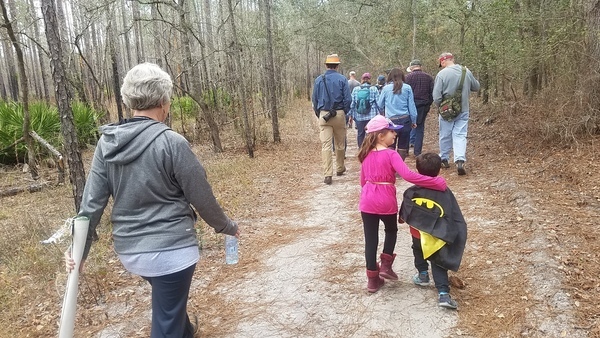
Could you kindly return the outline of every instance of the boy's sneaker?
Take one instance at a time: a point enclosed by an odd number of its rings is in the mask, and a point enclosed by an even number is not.
[[[449,294],[445,293],[440,293],[442,294],[439,294],[438,306],[449,309],[457,309],[458,305],[457,305],[456,301],[453,300]]]
[[[441,167],[445,169],[451,168],[450,167],[449,163],[447,159],[442,159],[441,163]]]
[[[413,278],[414,285],[415,284],[421,286],[429,286],[430,280],[429,276],[427,271],[423,271],[425,272],[420,272],[416,274]]]

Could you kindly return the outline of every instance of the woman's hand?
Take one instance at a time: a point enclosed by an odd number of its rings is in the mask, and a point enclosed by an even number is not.
[[[64,254],[65,263],[66,271],[70,273],[75,267],[76,263],[72,257],[71,256],[70,250],[67,250]],[[84,260],[82,260],[80,264],[79,271],[81,273],[83,272],[84,268]]]

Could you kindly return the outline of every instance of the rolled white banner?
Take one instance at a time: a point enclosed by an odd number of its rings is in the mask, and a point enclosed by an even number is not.
[[[75,263],[75,267],[68,275],[67,284],[63,302],[59,332],[59,338],[72,338],[73,336],[75,321],[78,290],[79,271],[87,236],[89,224],[89,218],[84,216],[79,216],[74,219],[73,230],[73,239],[71,249],[71,255]]]

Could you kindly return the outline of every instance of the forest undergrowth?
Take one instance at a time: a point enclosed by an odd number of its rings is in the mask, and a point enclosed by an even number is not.
[[[577,137],[575,141],[552,140],[532,131],[535,113],[525,119],[511,111],[475,104],[470,125],[467,176],[459,177],[450,169],[442,173],[457,196],[469,223],[469,243],[463,266],[456,275],[466,282],[465,290],[454,289],[453,294],[461,305],[458,324],[453,333],[467,336],[600,337],[600,308],[596,296],[600,290],[600,230],[595,226],[600,214],[600,171],[598,159],[598,136]],[[267,217],[274,219],[299,212],[289,202],[298,192],[314,186],[312,171],[318,170],[318,136],[306,126],[306,120],[313,118],[308,103],[301,101],[290,107],[281,122],[283,143],[279,144],[265,142],[257,145],[256,159],[249,159],[232,131],[225,132],[225,153],[215,155],[208,147],[194,146],[196,153],[206,167],[214,191],[227,213],[241,222],[244,266],[234,270],[222,263],[222,238],[201,222],[198,227],[203,253],[195,278],[195,289],[190,296],[190,311],[202,313],[201,321],[214,336],[231,336],[221,323],[211,321],[211,314],[218,310],[220,316],[235,315],[219,292],[220,282],[257,273],[259,254],[291,242],[298,233],[275,228],[261,229],[253,225],[252,219]],[[68,243],[42,245],[38,242],[49,237],[72,213],[71,187],[63,185],[1,198],[0,225],[0,337],[47,337],[56,335],[66,274],[63,269],[62,254]],[[76,327],[80,336],[93,337],[109,325],[141,337],[148,335],[149,321],[149,290],[142,279],[124,271],[112,249],[109,224],[105,215],[100,226],[100,241],[94,245],[82,280]],[[0,189],[30,184],[29,176],[17,167],[2,167]],[[426,131],[426,149],[437,152],[435,116],[429,116]],[[52,183],[57,173],[47,168],[41,172],[44,179]],[[90,164],[91,148],[84,153],[86,168]],[[483,202],[475,199],[475,193],[486,198]],[[124,300],[128,300],[120,307],[109,307]],[[414,169],[414,157],[406,162]]]

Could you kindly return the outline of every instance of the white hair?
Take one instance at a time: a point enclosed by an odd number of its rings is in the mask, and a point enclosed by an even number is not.
[[[133,110],[145,110],[155,108],[169,102],[171,97],[173,85],[170,75],[161,69],[158,65],[151,63],[143,63],[135,66],[128,72],[123,80],[123,84],[121,88],[121,92],[123,103],[129,108]]]
[[[349,75],[351,76],[355,76],[356,75],[355,71],[350,71]]]

